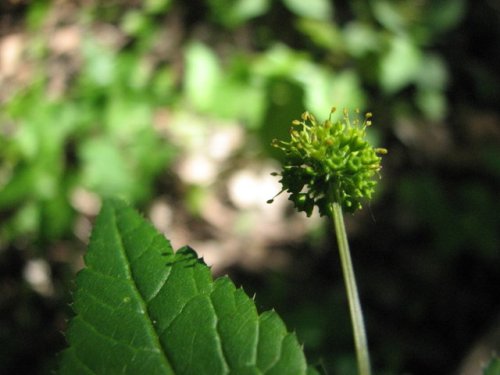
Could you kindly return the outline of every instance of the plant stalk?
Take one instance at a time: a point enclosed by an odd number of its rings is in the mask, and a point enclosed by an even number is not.
[[[340,203],[334,202],[332,205],[334,227],[336,234],[345,284],[346,288],[354,334],[358,371],[359,375],[370,375],[371,373],[369,354],[367,340],[362,311],[353,269],[347,236],[344,223],[342,209]]]

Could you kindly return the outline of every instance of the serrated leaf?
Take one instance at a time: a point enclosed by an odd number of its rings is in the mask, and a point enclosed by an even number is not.
[[[226,277],[213,281],[209,269],[196,255],[192,249],[185,247],[174,253],[168,241],[133,210],[120,201],[107,201],[104,205],[95,225],[85,260],[86,266],[78,275],[73,308],[76,315],[71,321],[66,335],[70,347],[61,354],[59,374],[191,374],[196,375],[239,374],[308,374],[304,355],[295,335],[287,332],[283,322],[273,310],[258,315],[253,301]]]

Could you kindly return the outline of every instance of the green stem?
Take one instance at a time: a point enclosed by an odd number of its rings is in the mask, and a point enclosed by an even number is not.
[[[361,307],[354,274],[345,227],[341,205],[335,201],[332,208],[333,214],[333,220],[339,249],[344,279],[346,287],[354,335],[359,375],[371,375],[370,362],[366,334]]]

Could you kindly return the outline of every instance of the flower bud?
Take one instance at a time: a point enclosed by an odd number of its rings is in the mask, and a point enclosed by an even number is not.
[[[366,127],[371,125],[372,113],[366,113],[362,124],[357,115],[351,123],[348,110],[344,110],[344,116],[340,121],[332,122],[331,117],[336,108],[332,108],[329,119],[321,123],[317,123],[315,117],[308,112],[304,112],[301,117],[302,121],[295,119],[292,124],[295,128],[291,132],[291,140],[287,142],[273,140],[272,145],[284,151],[286,156],[280,179],[283,189],[291,194],[289,198],[298,210],[304,212],[310,217],[314,206],[318,207],[320,215],[331,216],[332,212],[331,204],[335,201],[343,206],[344,211],[353,212],[362,207],[361,201],[372,197],[376,183],[373,178],[381,168],[381,155],[387,154],[387,150],[383,148],[372,148],[365,139]]]

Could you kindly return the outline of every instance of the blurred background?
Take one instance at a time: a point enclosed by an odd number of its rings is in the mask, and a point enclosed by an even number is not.
[[[46,374],[56,367],[56,353],[66,345],[62,333],[71,314],[70,301],[75,273],[80,269],[91,226],[104,196],[121,196],[145,214],[178,247],[189,244],[212,266],[215,275],[228,274],[255,299],[260,311],[275,307],[290,329],[296,331],[310,361],[326,374],[356,374],[351,329],[334,234],[328,221],[295,213],[284,193],[271,205],[265,204],[281,187],[271,173],[280,169],[280,155],[270,148],[272,138],[287,137],[290,123],[306,109],[324,120],[333,106],[355,108],[374,113],[369,135],[375,145],[388,148],[377,195],[362,211],[346,218],[376,374],[476,374],[494,350],[500,351],[500,71],[500,3],[495,0],[378,0],[335,1],[331,0],[107,0],[53,1],[1,0],[0,13],[0,372],[4,374]]]

